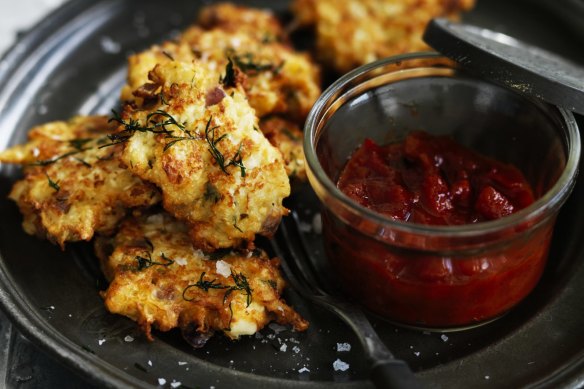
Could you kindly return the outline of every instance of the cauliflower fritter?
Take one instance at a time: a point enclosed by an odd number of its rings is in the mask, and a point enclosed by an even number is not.
[[[260,120],[260,129],[273,146],[274,145],[282,153],[287,174],[291,180],[296,180],[300,182],[306,181],[306,170],[303,149],[303,133],[296,123],[279,117],[273,116]]]
[[[175,61],[157,65],[150,73],[151,83],[144,86],[156,99],[145,100],[143,107],[127,105],[120,120],[121,124],[117,138],[125,144],[122,159],[136,175],[157,185],[162,191],[164,208],[179,219],[187,222],[195,245],[207,251],[219,248],[234,247],[253,241],[256,234],[270,236],[276,229],[281,219],[288,212],[281,201],[290,194],[290,187],[280,152],[272,146],[258,128],[257,117],[240,88],[229,86],[234,80],[225,79],[219,83],[215,73],[209,71],[207,67]]]
[[[320,71],[307,54],[295,52],[289,45],[259,37],[269,30],[280,35],[281,27],[270,12],[228,5],[209,8],[200,15],[206,26],[216,26],[208,30],[196,25],[185,30],[177,42],[167,42],[130,57],[128,61],[128,84],[123,88],[122,97],[123,101],[131,101],[142,96],[132,93],[148,81],[148,75],[155,65],[176,61],[191,63],[195,60],[210,71],[215,73],[216,78],[224,76],[229,62],[235,68],[240,82],[244,89],[252,107],[256,110],[256,114],[260,117],[275,113],[300,121],[304,120],[312,106],[320,94]],[[248,21],[237,28],[240,19]],[[256,18],[259,28],[254,30]]]
[[[23,228],[27,233],[48,239],[64,248],[65,242],[70,241],[90,240],[96,232],[105,233],[112,230],[125,215],[127,208],[150,206],[160,201],[160,195],[156,187],[143,181],[126,169],[118,158],[121,151],[120,144],[99,148],[112,142],[107,137],[113,130],[104,116],[90,117],[76,117],[67,122],[53,122],[33,128],[29,133],[29,143],[13,147],[0,153],[0,162],[24,165],[24,178],[14,184],[9,197],[17,203],[24,217]]]
[[[338,72],[343,73],[363,64],[371,62],[381,58],[403,53],[430,49],[422,40],[423,32],[427,23],[433,18],[438,17],[456,18],[460,12],[471,10],[475,0],[345,0],[341,2],[334,0],[295,0],[292,4],[292,10],[299,25],[313,26],[316,34],[316,51],[319,59]]]
[[[197,24],[203,28],[208,30],[217,28],[229,32],[242,32],[252,37],[265,43],[277,41],[280,42],[288,42],[288,37],[282,25],[270,9],[259,9],[228,3],[219,3],[204,7],[198,15]]]
[[[280,298],[285,283],[279,271],[279,259],[269,259],[262,251],[224,252],[208,255],[199,250],[193,249],[186,225],[163,213],[127,219],[122,225],[118,234],[112,238],[97,238],[96,250],[106,276],[111,282],[107,290],[102,293],[107,308],[110,312],[127,316],[138,323],[151,340],[151,327],[164,331],[179,327],[189,339],[195,331],[204,339],[216,331],[221,331],[234,340],[242,335],[252,335],[273,320],[285,325],[289,324],[299,331],[305,330],[309,324]]]

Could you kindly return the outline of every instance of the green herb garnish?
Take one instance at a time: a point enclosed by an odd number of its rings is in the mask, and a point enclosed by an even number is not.
[[[49,186],[53,189],[58,193],[60,191],[60,187],[57,182],[53,181],[45,171],[45,176],[47,177]]]

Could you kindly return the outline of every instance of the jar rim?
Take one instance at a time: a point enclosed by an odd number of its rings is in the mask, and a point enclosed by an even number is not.
[[[433,52],[420,52],[399,55],[382,59],[359,67],[341,77],[326,89],[314,104],[307,118],[304,129],[304,150],[309,181],[326,207],[330,209],[330,202],[355,216],[367,219],[380,227],[411,234],[421,234],[431,237],[474,237],[515,227],[528,222],[537,222],[555,213],[567,199],[575,184],[581,151],[580,136],[577,123],[572,113],[566,109],[542,102],[563,124],[567,146],[566,165],[554,185],[542,196],[527,207],[511,215],[493,220],[461,225],[428,225],[395,220],[360,205],[342,192],[328,176],[320,164],[317,153],[318,133],[322,119],[330,108],[337,100],[340,91],[354,81],[374,74],[381,68],[411,60],[448,59],[439,53]],[[320,193],[323,189],[327,195],[325,199]],[[513,93],[519,92],[508,89]]]

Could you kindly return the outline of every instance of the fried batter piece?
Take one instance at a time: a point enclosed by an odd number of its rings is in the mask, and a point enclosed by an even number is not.
[[[24,178],[15,183],[9,197],[17,203],[24,217],[23,228],[29,234],[45,238],[63,247],[67,241],[91,240],[95,232],[105,233],[111,231],[126,214],[127,208],[150,206],[160,201],[160,194],[154,185],[143,181],[129,171],[118,158],[122,148],[118,145],[102,147],[111,143],[107,136],[112,133],[113,128],[104,116],[76,117],[66,122],[62,121],[49,123],[34,128],[28,133],[29,142],[0,152],[0,162],[24,165]]]
[[[114,238],[97,238],[96,250],[105,275],[111,282],[107,290],[102,293],[107,308],[110,312],[126,316],[137,322],[151,340],[151,327],[164,331],[179,327],[188,341],[204,342],[215,331],[221,331],[234,340],[242,335],[254,334],[272,320],[300,331],[306,330],[308,323],[280,298],[285,283],[279,271],[279,260],[269,258],[261,251],[225,252],[206,255],[201,251],[193,249],[186,225],[164,213],[133,217],[124,222]]]
[[[273,146],[274,145],[282,153],[287,174],[290,179],[300,182],[306,181],[306,170],[303,149],[303,133],[299,127],[295,122],[278,117],[272,116],[260,121],[260,129]]]
[[[287,43],[289,39],[282,25],[270,9],[259,9],[228,3],[219,3],[204,7],[198,15],[197,24],[201,27],[207,30],[218,28],[227,32],[243,32],[252,37],[265,43],[272,42],[283,42]]]
[[[427,23],[434,17],[443,17],[456,18],[460,12],[471,10],[475,0],[345,0],[341,2],[334,0],[294,0],[291,8],[299,25],[314,27],[316,35],[316,51],[319,59],[338,72],[343,73],[363,64],[385,57],[403,53],[430,49],[422,40],[423,32]]]
[[[283,215],[288,213],[281,201],[290,194],[290,187],[280,152],[272,146],[258,128],[257,117],[240,88],[227,86],[231,81],[218,82],[217,76],[206,67],[177,61],[157,65],[150,73],[151,82],[141,88],[150,91],[154,99],[146,99],[143,106],[127,106],[119,120],[121,124],[117,138],[125,144],[122,159],[136,175],[157,185],[162,191],[164,208],[179,219],[187,222],[194,244],[207,251],[228,247],[236,247],[253,241],[256,234],[270,236],[276,229]]]
[[[281,43],[283,34],[281,26],[270,12],[224,4],[219,6],[207,7],[202,11],[200,19],[208,29],[195,25],[185,30],[177,42],[167,42],[130,57],[128,61],[128,84],[123,88],[122,100],[129,101],[141,98],[138,88],[148,81],[148,73],[157,64],[179,61],[191,63],[196,59],[218,78],[224,76],[229,62],[233,66],[251,104],[259,117],[277,113],[302,122],[321,92],[319,69],[306,54],[296,52],[287,44]],[[277,36],[276,40],[267,40],[265,34]]]

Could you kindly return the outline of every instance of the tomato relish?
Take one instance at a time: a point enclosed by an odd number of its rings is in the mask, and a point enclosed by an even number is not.
[[[444,251],[427,245],[410,249],[384,241],[384,236],[392,236],[391,230],[382,230],[376,239],[361,231],[358,224],[343,222],[329,211],[323,214],[323,232],[327,255],[339,277],[339,284],[345,286],[348,294],[371,310],[393,321],[426,328],[449,328],[473,325],[499,316],[521,301],[536,285],[544,269],[552,234],[553,222],[532,229],[524,225],[505,232],[501,239],[507,243],[485,246],[484,250],[465,252],[457,247]],[[430,225],[461,225],[492,220],[507,216],[533,203],[534,197],[532,188],[517,168],[478,154],[456,143],[450,138],[430,135],[424,132],[412,132],[402,142],[381,146],[368,139],[350,158],[340,175],[338,187],[357,203],[398,221]]]
[[[458,144],[450,138],[431,135],[424,132],[411,132],[403,142],[380,146],[368,139],[363,144],[352,156],[340,175],[338,183],[339,189],[360,204],[395,220],[431,225],[459,225],[497,219],[511,214],[531,204],[534,200],[533,191],[521,172],[515,167],[483,156]]]

